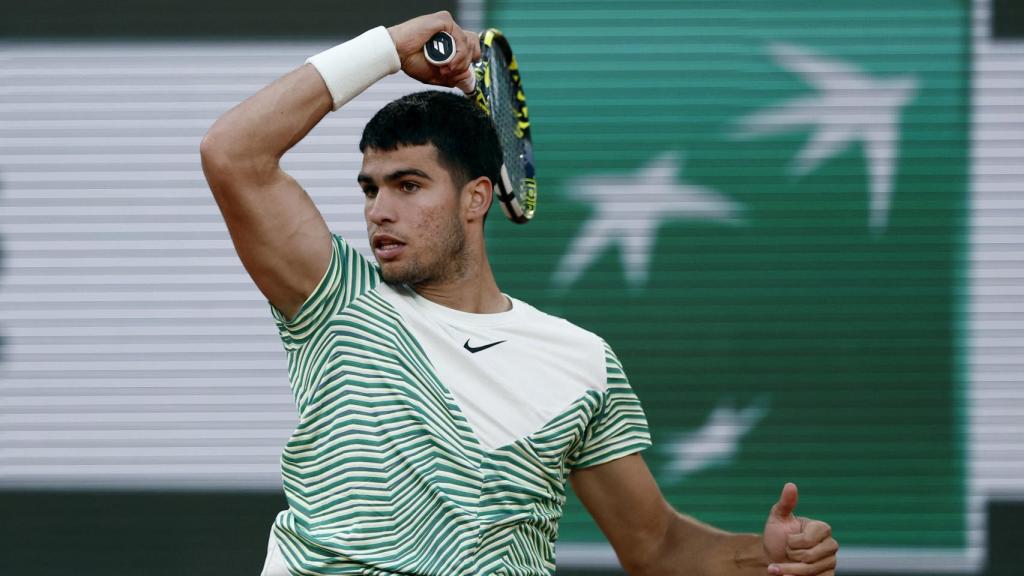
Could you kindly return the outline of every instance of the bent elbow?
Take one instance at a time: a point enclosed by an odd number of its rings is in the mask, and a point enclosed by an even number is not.
[[[202,169],[208,183],[215,194],[222,188],[230,184],[239,184],[267,178],[277,166],[276,159],[257,154],[243,146],[244,136],[236,131],[223,127],[219,121],[213,125],[201,140],[199,148]]]
[[[204,136],[201,141],[199,147],[200,158],[203,172],[208,182],[213,186],[216,181],[223,177],[230,166],[228,159],[228,155],[223,142],[223,136],[218,132],[215,124]]]
[[[231,146],[233,137],[222,128],[219,121],[209,129],[200,142],[199,151],[203,169],[208,181],[229,171],[238,162],[232,158],[237,155],[232,153]]]

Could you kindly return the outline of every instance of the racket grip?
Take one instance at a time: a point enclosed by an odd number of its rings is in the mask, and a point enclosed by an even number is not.
[[[430,38],[423,48],[424,54],[427,61],[436,66],[444,65],[452,61],[456,54],[457,50],[456,44],[452,35],[445,31],[439,31]],[[467,79],[459,83],[456,87],[468,95],[473,93],[475,89],[475,76],[471,73]]]

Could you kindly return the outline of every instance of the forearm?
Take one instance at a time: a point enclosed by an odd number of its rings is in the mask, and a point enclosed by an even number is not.
[[[674,521],[670,523],[654,553],[650,557],[648,562],[629,571],[630,576],[764,576],[769,563],[763,547],[761,536],[754,534],[736,534],[723,531],[686,516],[675,513]]]
[[[304,65],[280,78],[223,115],[210,130],[202,144],[204,166],[233,173],[233,179],[241,177],[273,177],[282,155],[307,135],[331,110],[335,110],[384,77],[399,70],[401,65],[393,39],[386,29],[378,27],[342,44],[314,56]]]

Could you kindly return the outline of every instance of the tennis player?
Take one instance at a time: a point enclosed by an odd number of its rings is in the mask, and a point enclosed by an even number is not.
[[[390,28],[379,27],[313,58],[221,116],[201,144],[202,165],[242,263],[270,303],[284,345],[299,421],[282,455],[283,484],[289,505],[274,521],[263,575],[552,575],[557,532],[569,480],[630,574],[728,575],[834,575],[837,546],[826,523],[794,516],[798,488],[787,483],[770,511],[762,534],[728,534],[675,511],[667,504],[639,453],[651,444],[644,414],[613,351],[597,336],[501,292],[488,262],[483,230],[502,159],[492,122],[465,97],[437,90],[408,95],[385,106],[366,125],[360,145],[363,156],[358,182],[365,196],[364,215],[375,262],[368,260],[331,232],[309,196],[280,166],[280,158],[322,119],[380,79],[399,70],[422,82],[450,87],[467,78],[469,61],[479,54],[477,36],[458,27],[447,12],[419,17]],[[422,45],[441,29],[455,36],[458,56],[440,69],[425,61]]]

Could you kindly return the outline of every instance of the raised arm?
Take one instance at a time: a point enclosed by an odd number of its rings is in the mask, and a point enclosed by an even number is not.
[[[453,86],[466,76],[469,60],[479,49],[469,42],[472,36],[458,28],[447,11],[417,18],[387,29],[372,30],[354,41],[327,51],[269,85],[220,117],[210,129],[200,145],[203,171],[224,218],[236,250],[246,270],[265,297],[288,317],[292,317],[316,286],[328,266],[332,247],[329,229],[307,192],[279,166],[282,156],[328,114],[380,78],[396,71],[400,65],[409,75],[427,83]],[[437,68],[429,65],[422,56],[422,44],[440,29],[452,33],[461,52],[447,67]]]
[[[604,464],[574,471],[570,477],[575,492],[607,537],[625,570],[632,576],[644,575],[731,576],[811,575],[834,576],[838,546],[827,524],[791,515],[796,503],[796,486],[787,484],[778,503],[771,510],[763,535],[728,533],[676,512],[664,499],[652,475],[638,453]]]
[[[254,282],[268,300],[288,317],[293,316],[326,270],[332,249],[330,233],[324,220],[311,199],[298,183],[280,168],[280,160],[284,153],[297,143],[331,110],[331,98],[322,78],[312,65],[306,64],[272,83],[219,118],[202,141],[200,149],[204,173],[226,223],[237,253]]]

